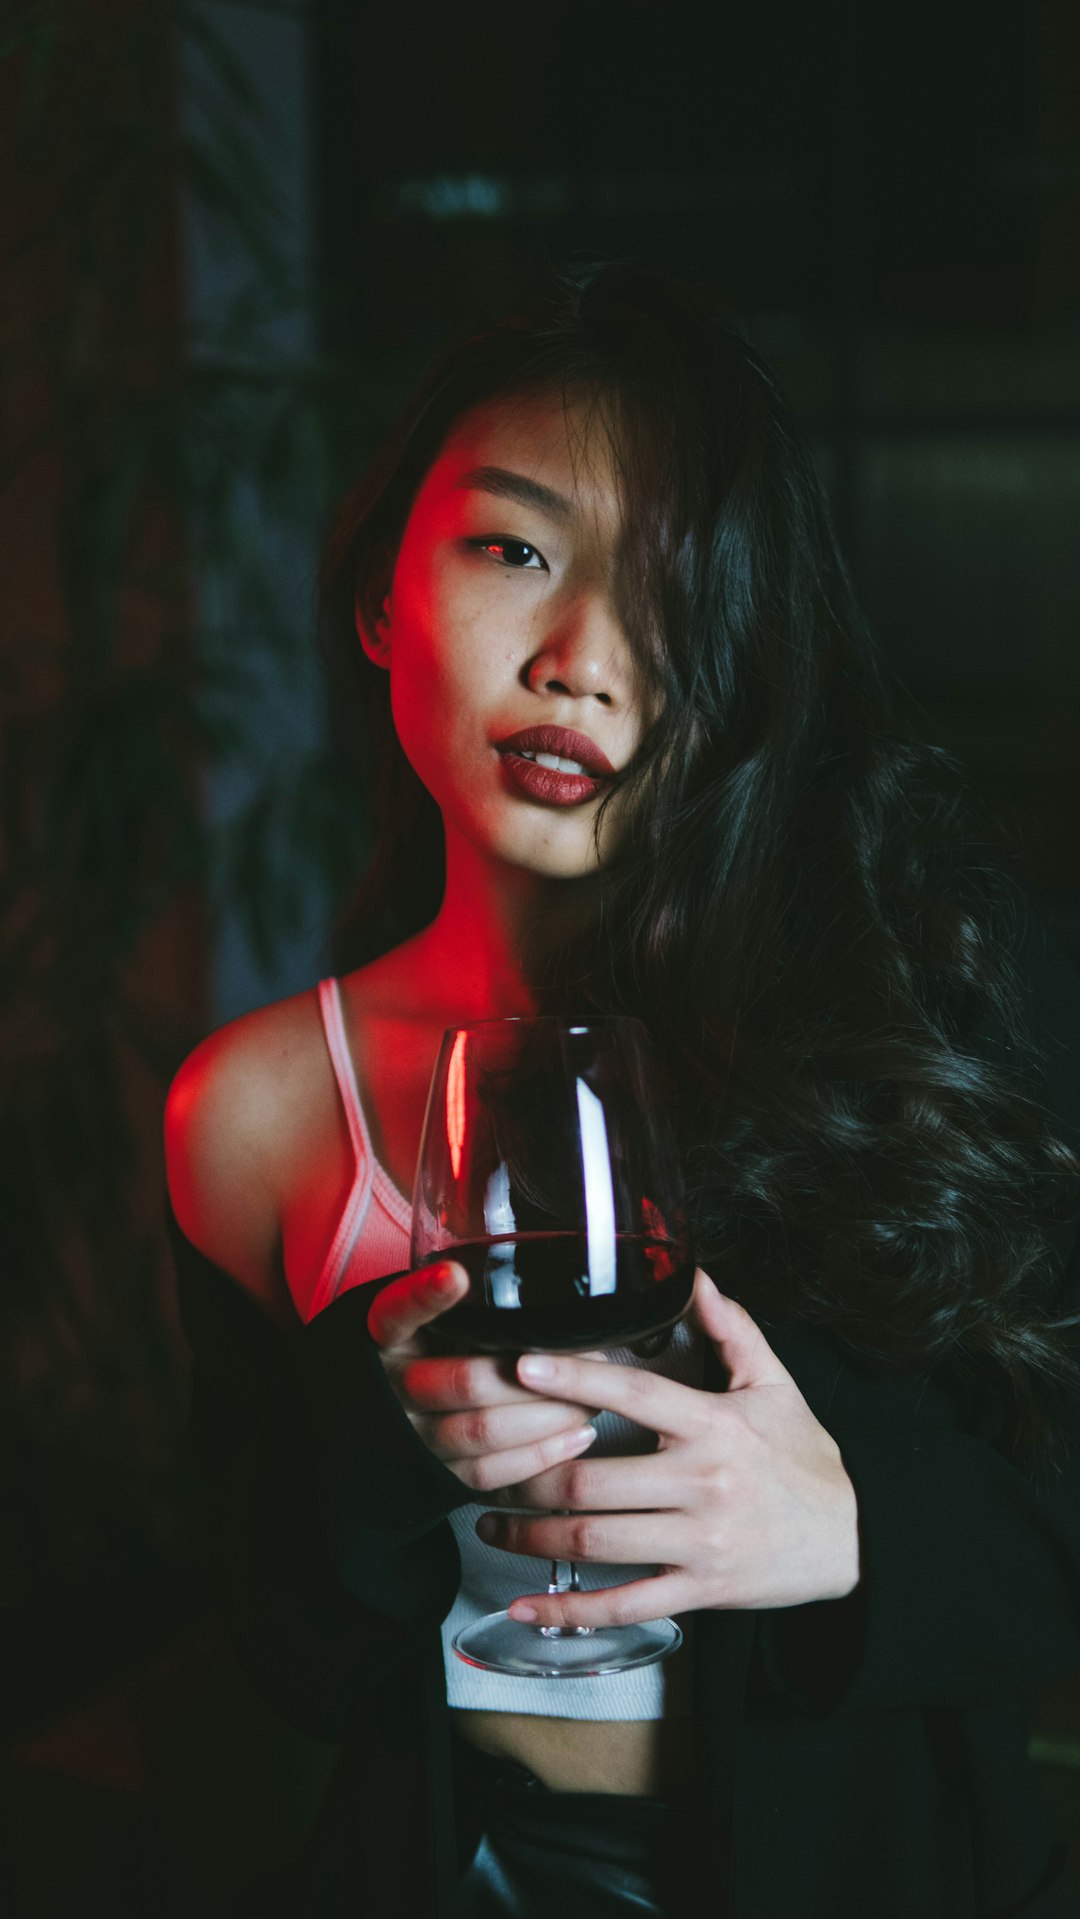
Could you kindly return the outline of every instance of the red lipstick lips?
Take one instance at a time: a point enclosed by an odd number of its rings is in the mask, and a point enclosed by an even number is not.
[[[544,804],[566,806],[583,803],[600,792],[606,779],[614,775],[615,769],[599,748],[585,734],[548,724],[525,729],[503,741],[497,743],[505,776],[516,790]],[[574,763],[571,770],[549,764],[555,759]]]

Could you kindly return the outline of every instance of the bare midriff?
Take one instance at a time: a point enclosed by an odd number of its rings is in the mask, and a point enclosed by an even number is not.
[[[463,1737],[486,1753],[517,1760],[554,1791],[603,1792],[677,1799],[687,1791],[692,1761],[691,1721],[685,1718],[629,1721],[586,1721],[508,1712],[456,1708],[453,1722]]]

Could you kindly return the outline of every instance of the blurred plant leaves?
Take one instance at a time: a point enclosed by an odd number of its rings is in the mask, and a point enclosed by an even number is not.
[[[185,1389],[161,1231],[161,1106],[171,1073],[199,1036],[204,1013],[158,983],[152,957],[177,911],[238,914],[265,969],[318,897],[340,900],[360,865],[367,834],[354,784],[321,743],[268,758],[250,717],[269,682],[286,702],[314,647],[311,581],[299,577],[286,605],[267,556],[309,552],[331,500],[360,466],[394,399],[365,370],[284,352],[279,342],[311,296],[282,256],[269,119],[256,87],[205,6],[183,0],[113,10],[38,0],[9,19],[0,47],[18,83],[13,145],[26,182],[5,271],[17,321],[0,338],[0,408],[14,429],[0,471],[8,497],[46,471],[56,479],[49,519],[34,520],[47,553],[51,595],[20,601],[4,653],[0,817],[8,868],[0,881],[0,1007],[4,1068],[0,1101],[0,1195],[7,1235],[0,1366],[0,1430],[11,1448],[0,1468],[9,1517],[0,1559],[0,1593],[6,1604],[182,1541],[186,1519],[177,1444]],[[197,208],[205,243],[229,257],[231,291],[212,323],[185,342],[180,318],[179,201]],[[235,767],[242,800],[217,824],[204,804],[207,779]]]

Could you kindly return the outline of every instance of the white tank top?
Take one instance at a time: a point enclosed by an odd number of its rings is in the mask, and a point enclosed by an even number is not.
[[[441,1625],[449,1706],[595,1720],[638,1720],[691,1714],[689,1644],[681,1656],[630,1672],[593,1679],[553,1680],[519,1678],[480,1671],[457,1658],[450,1643],[459,1629],[484,1614],[504,1608],[517,1595],[546,1589],[550,1563],[500,1551],[477,1540],[474,1526],[486,1506],[471,1502],[448,1515],[461,1557],[461,1583],[452,1609]],[[325,1262],[306,1299],[293,1292],[296,1307],[305,1324],[343,1291],[408,1267],[411,1207],[374,1156],[346,1036],[337,979],[320,981],[318,997],[330,1057],[348,1123],[356,1163],[353,1182]],[[703,1337],[684,1322],[678,1325],[665,1352],[649,1361],[622,1348],[608,1349],[614,1363],[636,1366],[699,1388],[703,1381]],[[619,1415],[601,1411],[593,1422],[598,1432],[588,1458],[649,1450],[653,1435]],[[658,1569],[646,1566],[580,1564],[580,1585],[586,1590],[627,1583]],[[688,1643],[693,1615],[680,1621]]]

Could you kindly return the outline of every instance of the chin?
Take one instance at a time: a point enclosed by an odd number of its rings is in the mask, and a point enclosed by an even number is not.
[[[575,880],[583,878],[598,870],[595,856],[576,860],[568,858],[559,859],[540,855],[529,855],[504,849],[494,855],[504,866],[518,873],[529,874],[539,879],[556,880]]]
[[[591,839],[580,845],[561,848],[540,848],[506,840],[494,844],[489,841],[483,844],[483,850],[506,867],[520,873],[528,873],[540,879],[565,880],[580,879],[599,869]]]
[[[580,813],[574,817],[541,814],[534,820],[494,818],[489,814],[457,817],[457,828],[476,851],[510,869],[543,879],[560,880],[580,879],[598,871],[611,858],[615,838],[609,829],[602,838],[602,858],[598,861],[593,835],[594,818]]]

